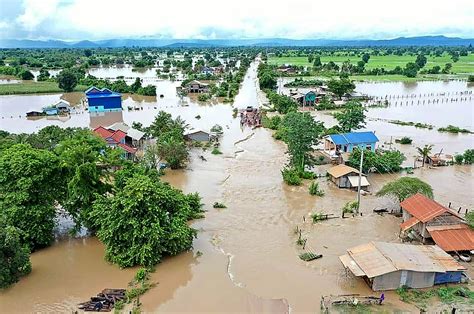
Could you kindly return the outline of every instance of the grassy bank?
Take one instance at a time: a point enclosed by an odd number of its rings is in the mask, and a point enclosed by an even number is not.
[[[24,81],[20,82],[22,83],[4,84],[0,84],[0,95],[30,94],[51,93],[60,93],[64,91],[59,88],[57,82],[44,82]],[[79,85],[73,91],[84,91],[88,87]]]

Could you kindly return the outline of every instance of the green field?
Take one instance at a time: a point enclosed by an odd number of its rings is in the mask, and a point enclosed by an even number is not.
[[[64,91],[59,88],[57,82],[46,82],[23,81],[20,83],[4,84],[0,84],[0,95],[28,94],[47,93],[60,93]],[[79,85],[73,91],[84,91],[88,87]]]
[[[449,55],[445,54],[445,55],[438,57],[427,56],[428,61],[424,68],[425,69],[429,69],[438,64],[442,69],[446,63],[452,63],[452,73],[457,74],[474,74],[474,54],[470,54],[467,56],[461,56],[458,62],[454,63]],[[384,68],[387,70],[392,70],[397,66],[404,67],[409,62],[415,62],[416,56],[405,55],[401,56],[395,55],[388,55],[386,56],[371,56],[368,63],[366,65],[366,69],[380,68]],[[290,57],[269,57],[268,62],[270,64],[279,65],[288,64],[302,66],[311,66],[307,57],[301,57],[294,56]],[[321,62],[326,63],[332,61],[339,65],[348,60],[355,65],[361,58],[357,56],[321,56]]]

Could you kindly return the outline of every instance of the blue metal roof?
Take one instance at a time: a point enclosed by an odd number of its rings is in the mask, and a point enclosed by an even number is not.
[[[85,91],[87,98],[100,98],[117,97],[121,97],[121,94],[116,92],[114,92],[106,88],[104,88],[100,89],[94,86],[91,87]]]
[[[371,132],[355,132],[329,135],[329,136],[334,143],[334,144],[339,145],[354,144],[375,143],[379,141],[375,134],[374,133],[370,131]]]
[[[104,98],[117,97],[121,97],[121,95],[120,93],[112,92],[113,93],[108,93],[102,94],[96,93],[87,95],[87,98]]]

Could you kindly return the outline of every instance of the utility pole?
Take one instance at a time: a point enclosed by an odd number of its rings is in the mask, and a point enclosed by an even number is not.
[[[359,214],[360,208],[361,190],[361,186],[362,172],[363,160],[364,152],[365,148],[364,148],[362,149],[361,150],[360,164],[359,171],[358,187],[357,200],[357,214]]]

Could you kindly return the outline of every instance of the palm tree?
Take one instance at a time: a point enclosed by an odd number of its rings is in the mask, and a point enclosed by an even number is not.
[[[424,167],[425,161],[426,159],[429,155],[430,154],[433,147],[433,145],[431,144],[427,145],[426,144],[423,148],[417,147],[417,149],[418,153],[422,156],[423,160],[422,161],[422,167]]]

